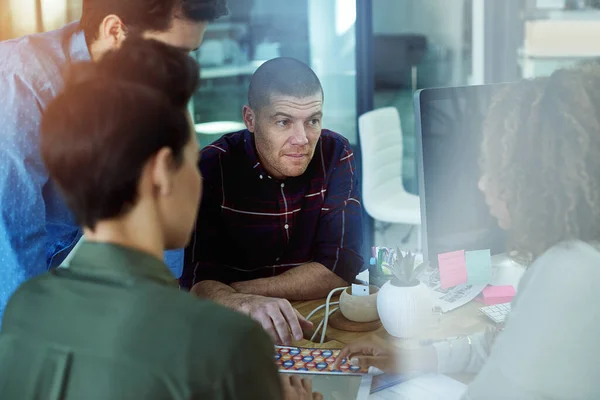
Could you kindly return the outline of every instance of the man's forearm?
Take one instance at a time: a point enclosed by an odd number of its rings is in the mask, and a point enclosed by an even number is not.
[[[234,283],[231,287],[235,290],[240,293],[260,295],[270,297],[283,298],[294,301],[310,300],[322,298],[328,295],[332,289],[339,287],[347,286],[349,284],[332,272],[320,263],[310,263],[292,269],[278,276]]]
[[[202,298],[208,299],[230,308],[236,309],[238,305],[236,303],[237,301],[236,290],[225,284],[217,281],[205,280],[207,281],[202,281],[196,284],[191,288],[190,292]]]

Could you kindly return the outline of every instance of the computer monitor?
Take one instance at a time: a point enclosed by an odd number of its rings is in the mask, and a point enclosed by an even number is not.
[[[492,255],[506,252],[506,234],[499,227],[495,218],[490,215],[483,195],[478,188],[480,173],[479,161],[481,150],[483,123],[494,93],[505,84],[478,86],[426,89],[417,92],[414,98],[417,144],[418,172],[422,227],[421,232],[424,259],[436,267],[438,254],[453,251],[490,249]]]

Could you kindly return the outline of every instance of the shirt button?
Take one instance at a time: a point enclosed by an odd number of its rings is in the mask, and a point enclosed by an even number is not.
[[[263,179],[263,175],[261,175],[259,176],[261,180]]]
[[[284,227],[286,230],[289,229],[289,225],[287,224],[286,223]]]
[[[281,188],[284,188],[285,186],[285,185],[283,182],[281,185]]]

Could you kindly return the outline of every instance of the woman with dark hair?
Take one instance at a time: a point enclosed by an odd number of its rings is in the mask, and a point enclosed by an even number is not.
[[[313,399],[310,382],[286,380],[281,387],[273,359],[273,345],[261,327],[248,318],[211,302],[202,301],[179,289],[176,279],[162,260],[164,250],[185,247],[193,228],[202,191],[202,180],[197,166],[199,154],[195,132],[185,107],[198,85],[198,65],[183,53],[160,42],[133,39],[125,42],[120,50],[108,54],[96,64],[88,63],[75,66],[64,90],[48,107],[44,114],[41,129],[41,154],[50,175],[85,232],[86,238],[67,268],[60,268],[24,283],[8,302],[0,335],[0,399],[36,399],[281,399],[284,389],[289,399]]]
[[[446,373],[469,372],[478,374],[464,395],[464,399],[600,399],[600,375],[598,339],[600,335],[600,313],[596,304],[596,288],[600,278],[600,70],[597,63],[587,63],[570,70],[559,70],[549,77],[509,85],[496,96],[486,119],[481,161],[482,171],[479,187],[484,194],[491,213],[510,236],[510,250],[529,267],[519,284],[519,292],[511,306],[512,310],[503,330],[451,339],[415,350],[401,350],[397,353],[386,344],[371,341],[351,344],[340,354],[390,370],[416,370]],[[379,357],[365,359],[362,354]]]

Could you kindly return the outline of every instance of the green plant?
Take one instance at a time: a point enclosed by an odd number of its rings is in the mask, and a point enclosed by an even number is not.
[[[388,267],[394,275],[392,282],[395,286],[408,287],[419,285],[419,282],[417,278],[426,267],[425,262],[414,268],[415,259],[415,255],[410,252],[406,252],[404,256],[398,247],[397,249],[396,258],[393,264]]]

